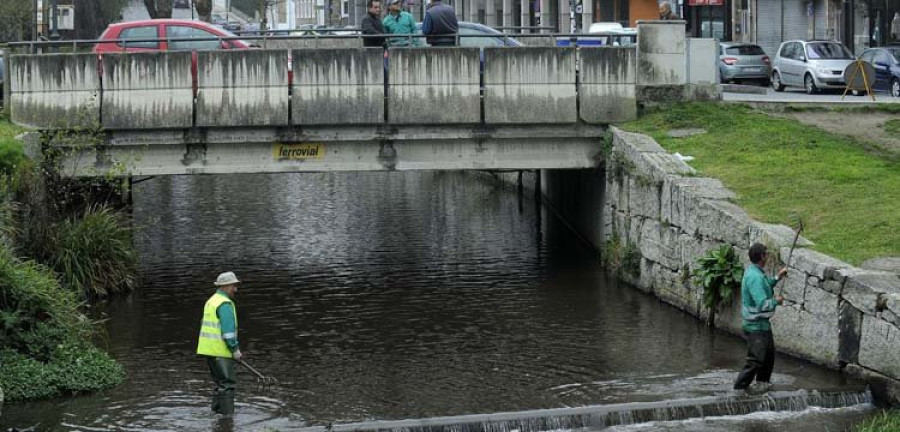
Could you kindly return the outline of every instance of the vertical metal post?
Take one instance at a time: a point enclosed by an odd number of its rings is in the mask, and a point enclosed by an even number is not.
[[[530,25],[530,0],[520,0],[521,23],[519,27],[526,27]],[[520,33],[529,33],[524,28],[520,29]]]
[[[51,31],[50,38],[52,41],[56,41],[60,39],[60,35],[58,31],[58,0],[52,0],[51,5]],[[58,52],[59,49],[57,45],[52,46],[52,52]]]

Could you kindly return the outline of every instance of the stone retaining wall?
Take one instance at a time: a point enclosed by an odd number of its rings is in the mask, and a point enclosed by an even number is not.
[[[606,159],[602,228],[606,251],[615,249],[620,257],[632,254],[631,259],[618,260],[618,272],[623,279],[673,305],[703,319],[709,314],[702,305],[702,289],[691,283],[690,278],[699,256],[723,244],[732,244],[746,266],[749,246],[755,242],[766,244],[771,251],[779,251],[782,260],[787,260],[793,235],[790,227],[757,222],[733,202],[735,195],[715,179],[698,177],[692,168],[648,137],[611,128],[612,141]],[[778,309],[772,321],[776,345],[779,350],[810,361],[869,379],[878,399],[888,403],[900,403],[900,305],[900,274],[861,269],[804,247],[812,245],[806,240],[798,243],[790,262],[788,276],[776,290],[782,289],[787,303]],[[730,306],[716,315],[715,326],[733,333],[740,333],[740,292]]]

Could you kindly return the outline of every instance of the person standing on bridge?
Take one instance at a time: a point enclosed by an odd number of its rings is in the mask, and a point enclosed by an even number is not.
[[[678,20],[678,17],[672,10],[671,4],[667,1],[663,1],[663,2],[659,4],[659,14],[660,20]]]
[[[360,26],[363,35],[371,36],[374,35],[383,35],[385,32],[381,17],[381,2],[378,0],[368,0],[367,5],[367,14],[362,20]],[[384,47],[386,43],[385,37],[367,37],[363,39],[363,47]]]
[[[415,18],[408,12],[401,10],[401,6],[402,0],[389,0],[388,12],[383,21],[383,25],[388,34],[405,35],[413,35],[417,33]],[[389,46],[398,47],[421,46],[421,38],[399,37],[394,37],[389,39]]]
[[[433,46],[456,46],[456,35],[458,31],[458,20],[455,12],[453,8],[447,5],[443,4],[441,0],[432,0],[428,7],[425,17],[423,21],[422,30],[423,34],[427,36],[427,42]]]
[[[239,281],[233,272],[225,272],[220,274],[214,284],[218,289],[205,303],[198,343],[197,354],[204,356],[215,384],[214,394],[212,400],[212,411],[229,417],[234,413],[234,399],[236,387],[235,370],[235,365],[242,357],[237,336],[237,315],[233,300],[238,289]]]
[[[754,243],[749,250],[749,256],[751,263],[745,270],[742,282],[741,292],[742,300],[742,328],[747,338],[748,348],[746,364],[734,383],[734,390],[746,390],[755,379],[758,384],[768,389],[774,364],[775,347],[769,319],[774,315],[776,307],[783,303],[783,297],[779,295],[774,295],[773,289],[777,282],[787,274],[787,268],[781,268],[775,278],[767,276],[763,268],[768,258],[767,247],[759,243]]]

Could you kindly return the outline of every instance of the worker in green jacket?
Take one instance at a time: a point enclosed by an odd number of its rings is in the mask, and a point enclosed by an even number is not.
[[[775,278],[767,276],[763,268],[768,258],[767,247],[756,242],[749,250],[749,256],[751,263],[745,270],[742,282],[741,292],[742,302],[742,328],[747,338],[748,350],[746,365],[739,374],[734,384],[734,390],[746,390],[754,380],[767,390],[770,385],[770,380],[774,364],[775,347],[769,319],[774,315],[776,307],[783,303],[783,296],[775,295],[773,289],[777,282],[787,274],[787,268],[781,268]]]
[[[234,397],[236,388],[235,369],[235,363],[242,358],[237,336],[237,315],[233,300],[238,289],[239,281],[233,272],[226,272],[220,274],[214,284],[217,288],[216,292],[205,302],[197,350],[197,354],[205,356],[215,387],[212,402],[212,410],[217,413],[230,416],[234,413]]]
[[[383,20],[383,25],[386,33],[391,34],[404,35],[417,34],[416,22],[412,15],[408,12],[401,10],[402,0],[388,0],[389,8],[388,13]],[[395,47],[422,46],[421,38],[399,37],[394,37],[389,39],[389,46]]]

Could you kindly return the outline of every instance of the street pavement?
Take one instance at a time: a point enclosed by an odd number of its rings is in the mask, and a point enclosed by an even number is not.
[[[813,95],[808,95],[802,89],[798,89],[789,88],[782,92],[776,92],[770,87],[766,87],[766,94],[750,94],[723,92],[723,101],[764,102],[793,103],[827,103],[832,104],[839,103],[851,104],[866,103],[900,103],[900,98],[895,98],[886,92],[876,92],[874,102],[871,97],[867,95],[861,96],[854,96],[848,92],[846,96],[842,98],[843,91],[831,90],[826,92]]]

